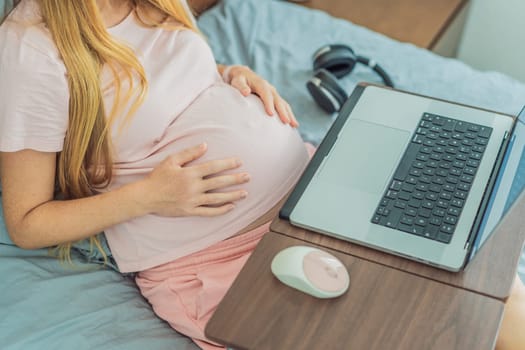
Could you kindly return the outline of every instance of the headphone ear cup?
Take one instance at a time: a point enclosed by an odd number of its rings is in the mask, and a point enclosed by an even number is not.
[[[323,69],[327,70],[338,78],[341,78],[352,71],[357,61],[357,57],[349,46],[338,44],[334,45],[330,45],[320,48],[314,53],[313,62],[313,70],[316,71]]]
[[[335,76],[325,69],[321,69],[315,73],[314,77],[309,80],[306,85],[308,90],[319,106],[329,113],[333,113],[339,111],[343,104],[348,98],[348,96],[344,89],[340,86]]]

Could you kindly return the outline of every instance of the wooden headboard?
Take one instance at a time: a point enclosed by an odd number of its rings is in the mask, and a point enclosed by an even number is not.
[[[212,6],[220,0],[187,0],[189,5],[194,11],[196,15],[199,15],[207,9]]]

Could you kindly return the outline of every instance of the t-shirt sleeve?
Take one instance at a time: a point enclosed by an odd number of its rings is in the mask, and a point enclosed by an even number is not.
[[[14,33],[2,29],[0,33],[0,151],[11,152],[27,149],[31,149],[44,152],[58,152],[62,150],[64,139],[68,124],[69,94],[67,79],[64,65],[60,59],[51,56],[31,45]]]

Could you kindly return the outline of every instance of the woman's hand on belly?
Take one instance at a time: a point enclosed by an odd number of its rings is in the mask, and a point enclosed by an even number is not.
[[[267,81],[252,71],[249,67],[240,65],[233,65],[224,69],[222,74],[225,82],[228,83],[240,91],[242,95],[247,96],[252,93],[260,97],[264,105],[266,113],[270,116],[273,116],[277,112],[281,121],[285,124],[288,124],[293,127],[298,127],[299,125],[290,106],[279,94],[275,88]]]
[[[141,183],[141,197],[148,213],[164,216],[176,217],[185,216],[218,216],[228,212],[234,208],[234,202],[245,198],[247,194],[245,190],[240,190],[221,192],[214,192],[230,186],[242,184],[249,181],[249,174],[241,173],[225,175],[217,175],[221,172],[238,168],[242,164],[238,158],[232,158],[210,161],[196,165],[186,165],[190,162],[202,157],[206,152],[207,148],[206,143],[201,145],[189,148],[169,156],[154,169]]]

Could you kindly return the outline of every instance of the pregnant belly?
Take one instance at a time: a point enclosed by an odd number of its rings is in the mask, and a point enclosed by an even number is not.
[[[219,83],[210,87],[198,96],[175,120],[167,129],[161,140],[156,144],[147,158],[131,163],[121,163],[119,169],[115,169],[115,181],[121,184],[135,180],[145,175],[167,156],[203,142],[207,143],[208,149],[205,155],[189,165],[230,157],[239,157],[244,164],[233,172],[248,172],[251,178],[249,183],[221,190],[230,190],[243,187],[248,193],[247,198],[237,203],[233,211],[225,215],[206,221],[206,227],[199,227],[201,221],[193,219],[195,229],[203,235],[210,234],[227,226],[234,231],[229,235],[245,231],[256,224],[271,218],[279,201],[289,191],[300,175],[309,159],[303,142],[296,129],[282,123],[277,115],[270,117],[265,112],[260,98],[254,95],[244,97],[237,90],[226,84]],[[235,223],[228,226],[227,220]]]
[[[243,166],[235,171],[246,171],[251,175],[251,181],[247,184],[241,186],[249,192],[248,207],[251,201],[260,202],[271,198],[274,205],[285,193],[291,183],[295,181],[298,175],[298,170],[302,170],[307,161],[307,157],[304,145],[297,131],[288,125],[283,124],[277,116],[268,116],[265,111],[260,98],[254,95],[244,97],[237,90],[226,84],[218,84],[211,87],[201,94],[188,109],[183,112],[172,126],[175,138],[178,147],[189,147],[204,141],[208,144],[208,153],[196,163],[233,156],[242,159]],[[258,210],[256,214],[263,215]]]
[[[277,116],[267,117],[259,98],[255,96],[243,97],[239,92],[228,85],[219,83],[207,89],[181,113],[167,129],[164,134],[141,159],[128,160],[122,159],[116,164],[110,189],[143,178],[167,156],[203,142],[208,143],[208,149],[204,156],[196,160],[193,164],[229,157],[239,157],[244,164],[234,172],[248,172],[252,178],[249,183],[221,190],[228,190],[239,187],[249,192],[246,198],[237,202],[234,209],[223,215],[212,217],[160,217],[156,215],[148,215],[136,218],[109,228],[105,232],[114,257],[123,272],[138,271],[162,264],[203,249],[272,218],[280,200],[290,191],[302,172],[309,158],[304,144],[296,130],[282,123]]]

